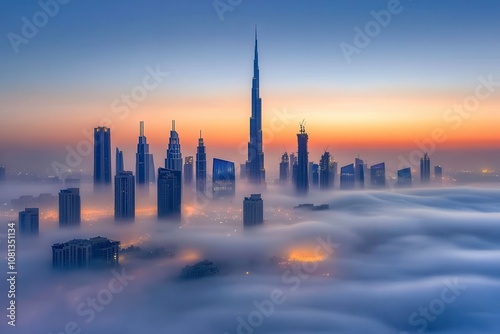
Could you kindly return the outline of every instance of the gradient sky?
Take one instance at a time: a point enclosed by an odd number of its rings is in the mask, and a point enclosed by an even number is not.
[[[284,150],[295,151],[298,122],[306,118],[310,141],[311,160],[317,161],[323,148],[329,146],[334,155],[352,159],[357,153],[374,159],[376,150],[396,158],[417,148],[414,140],[427,140],[435,128],[443,128],[448,138],[437,150],[463,160],[462,151],[479,151],[477,161],[499,168],[500,144],[500,92],[485,100],[456,130],[443,120],[446,110],[474,93],[480,75],[500,82],[499,1],[471,1],[401,0],[402,11],[348,64],[339,46],[342,42],[353,44],[355,26],[362,27],[374,19],[369,12],[386,9],[388,1],[311,1],[245,0],[220,19],[211,0],[173,1],[73,1],[61,6],[59,12],[15,53],[7,36],[10,32],[21,34],[24,16],[30,20],[41,9],[37,1],[1,1],[0,6],[0,163],[18,169],[35,160],[43,170],[50,170],[51,160],[64,161],[66,144],[74,147],[85,138],[81,131],[89,131],[107,118],[112,122],[112,145],[125,149],[125,168],[132,169],[140,119],[146,121],[146,133],[158,167],[164,158],[172,118],[176,120],[184,155],[194,155],[199,129],[203,131],[209,154],[243,163],[246,153],[242,148],[248,139],[254,25],[258,24],[265,137],[266,169],[275,168],[278,153]],[[169,76],[123,119],[111,107],[113,101],[142,83],[147,66],[169,72]],[[272,119],[284,112],[290,115],[284,127],[272,128]],[[85,157],[82,168],[87,169],[93,158]]]

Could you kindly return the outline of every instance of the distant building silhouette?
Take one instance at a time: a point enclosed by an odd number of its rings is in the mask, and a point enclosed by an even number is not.
[[[217,275],[219,271],[218,267],[213,264],[213,262],[206,260],[197,263],[191,266],[188,265],[183,268],[181,272],[181,277],[184,279],[195,279]]]
[[[65,243],[57,243],[52,246],[52,257],[53,267],[57,269],[86,269],[92,267],[115,267],[119,265],[119,250],[120,242],[101,237],[94,237],[96,238],[84,239],[75,239]]]
[[[21,235],[39,235],[39,208],[27,208],[23,211],[19,212],[19,223],[18,228]]]
[[[252,79],[251,102],[250,133],[250,139],[248,143],[248,159],[247,159],[245,171],[242,176],[247,178],[253,184],[265,184],[265,177],[264,158],[262,132],[262,101],[260,97],[259,86],[258,46],[257,39],[257,30],[255,34],[254,63],[254,74]]]
[[[155,182],[151,180],[151,172],[154,179],[154,162],[152,166],[149,165],[152,163],[152,157],[149,152],[149,145],[146,138],[144,130],[144,121],[140,121],[140,133],[138,139],[137,149],[136,156],[136,182],[138,186],[149,186],[149,182]]]
[[[364,161],[359,158],[356,158],[355,161],[355,187],[361,189],[363,189],[365,184],[365,172]]]
[[[338,171],[338,163],[335,161],[331,161],[330,164],[330,172],[331,188],[333,188],[335,187]]]
[[[293,153],[291,153],[289,157],[290,161],[290,174],[293,185],[295,186],[297,181],[298,163],[298,161],[296,155]]]
[[[249,197],[245,197],[243,201],[243,222],[244,228],[252,227],[263,224],[263,201],[260,194],[253,194]]]
[[[184,183],[187,185],[192,185],[193,181],[193,167],[194,157],[192,156],[187,156],[186,158],[185,156],[184,171]]]
[[[313,188],[317,189],[319,186],[319,164],[314,163],[312,164],[311,173],[312,179],[311,184]]]
[[[116,149],[115,157],[116,155],[116,164],[115,175],[119,174],[120,172],[124,170],[123,151],[119,150],[118,146]]]
[[[282,155],[281,160],[279,166],[279,180],[280,184],[287,184],[289,181],[289,176],[290,164],[289,157],[287,152],[286,152]]]
[[[5,181],[6,177],[6,168],[4,166],[0,166],[0,182]]]
[[[94,129],[94,185],[111,185],[111,145],[110,128],[106,127],[98,127]]]
[[[213,198],[217,198],[234,197],[235,193],[235,166],[233,162],[228,161],[220,159],[214,158],[213,161],[212,184],[212,190]]]
[[[386,178],[385,163],[380,163],[370,167],[371,175],[371,183],[372,187],[378,188],[382,188],[386,186]]]
[[[420,171],[421,183],[429,183],[430,181],[430,159],[427,153],[425,153],[420,162]]]
[[[206,190],[207,170],[206,155],[204,141],[200,130],[200,136],[198,142],[196,157],[196,188],[198,193],[205,194]]]
[[[115,192],[114,211],[114,215],[115,219],[120,220],[127,220],[134,219],[135,215],[135,179],[133,173],[130,171],[122,171],[115,176]]]
[[[170,131],[170,135],[165,162],[165,168],[171,170],[178,171],[182,173],[182,165],[183,163],[182,158],[180,141],[179,136],[175,129],[175,119],[172,122],[172,130]]]
[[[70,188],[59,191],[59,227],[79,226],[81,222],[81,201],[79,192],[79,188]]]
[[[157,195],[157,211],[159,219],[172,218],[180,218],[181,214],[181,191],[182,175],[181,171],[159,168],[157,182],[158,182]]]
[[[148,175],[149,183],[154,183],[156,180],[156,171],[154,162],[154,158],[153,153],[150,153],[149,156],[149,170]]]
[[[398,171],[398,186],[403,187],[411,187],[412,185],[412,172],[410,167],[406,168],[405,168]]]
[[[340,177],[340,188],[343,190],[351,190],[355,188],[355,166],[354,164],[350,164],[341,168]]]
[[[297,135],[298,145],[298,159],[297,168],[296,187],[296,191],[300,194],[307,194],[309,189],[308,166],[308,134],[306,133],[304,124],[302,123],[300,126],[300,131]]]
[[[442,183],[443,177],[443,170],[441,166],[437,165],[434,168],[435,179],[437,183]]]
[[[331,189],[333,185],[332,178],[332,174],[330,168],[331,163],[330,160],[331,160],[330,153],[325,151],[325,152],[321,157],[319,165],[319,186],[321,190],[326,190]]]

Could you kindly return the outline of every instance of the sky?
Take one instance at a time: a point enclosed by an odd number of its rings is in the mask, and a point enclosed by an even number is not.
[[[393,1],[311,1],[245,0],[234,6],[222,1],[226,10],[217,9],[212,0],[174,1],[73,1],[58,5],[57,13],[43,22],[42,6],[36,1],[1,1],[0,9],[0,163],[12,169],[32,169],[50,173],[53,161],[64,163],[69,147],[76,149],[86,143],[86,134],[97,125],[112,125],[112,145],[124,149],[126,168],[133,169],[140,119],[146,122],[146,133],[158,166],[164,157],[172,118],[176,120],[184,156],[194,155],[199,131],[203,132],[209,155],[244,163],[246,156],[244,148],[248,139],[253,52],[254,26],[258,26],[264,137],[267,170],[276,168],[279,155],[285,150],[295,152],[299,121],[305,120],[310,139],[311,160],[317,161],[326,146],[343,165],[359,154],[375,164],[384,159],[395,169],[399,166],[398,157],[420,148],[417,142],[435,141],[434,160],[443,164],[500,168],[500,135],[498,131],[500,98],[500,57],[498,14],[500,4],[495,0],[467,1],[401,0],[398,4]],[[372,27],[375,17],[392,10],[389,21],[361,43],[357,31]],[[463,105],[488,81],[494,83],[479,91],[488,94],[464,112]],[[120,99],[144,86],[145,79],[150,89],[128,105]],[[84,161],[75,168],[91,173],[92,155],[81,154]],[[357,52],[346,57],[341,46],[357,47]],[[24,26],[35,21],[40,22],[35,34]],[[432,137],[437,128],[444,139],[437,143]],[[56,12],[53,2],[47,1],[46,9]],[[152,71],[162,74],[154,81],[150,76]],[[471,154],[474,159],[463,159],[464,154]]]
[[[500,269],[500,212],[498,207],[500,192],[497,188],[462,188],[418,189],[390,192],[333,192],[310,195],[309,201],[330,204],[330,211],[298,212],[290,207],[299,200],[285,191],[274,189],[264,195],[265,226],[251,235],[242,232],[241,207],[228,208],[234,214],[226,215],[228,202],[211,202],[209,209],[202,209],[187,220],[185,214],[180,230],[167,222],[159,223],[154,216],[140,215],[133,224],[117,225],[109,217],[93,221],[83,220],[80,230],[60,230],[52,219],[47,219],[43,209],[39,237],[29,241],[31,247],[21,246],[18,251],[18,316],[16,330],[11,332],[4,321],[0,322],[2,333],[52,333],[64,333],[69,322],[85,333],[131,333],[138,333],[279,334],[331,333],[340,334],[376,333],[387,334],[448,334],[495,333],[499,325]],[[78,238],[89,238],[97,235],[121,241],[123,246],[136,245],[147,251],[161,247],[174,252],[173,258],[164,254],[147,257],[122,252],[120,256],[121,269],[62,273],[51,269],[51,244]],[[220,271],[217,276],[191,281],[179,279],[181,268],[206,258],[217,265]],[[289,262],[295,265],[277,265],[273,257]],[[272,292],[280,294],[277,303],[271,303]],[[7,291],[6,280],[1,280],[0,289]],[[84,202],[82,210],[97,209]],[[94,312],[88,301],[93,299],[97,306]],[[41,192],[43,188],[31,186],[33,192]],[[1,224],[0,234],[5,233],[6,224]],[[19,245],[25,245],[25,239],[19,238]],[[124,279],[116,282],[117,275]]]

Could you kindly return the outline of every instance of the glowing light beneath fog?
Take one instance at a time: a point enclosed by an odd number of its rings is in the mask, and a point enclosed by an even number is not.
[[[314,247],[304,247],[302,248],[292,249],[288,255],[288,261],[293,262],[321,262],[325,260],[327,255],[320,251],[319,251]]]

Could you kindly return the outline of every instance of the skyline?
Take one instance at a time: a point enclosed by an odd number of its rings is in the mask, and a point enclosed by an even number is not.
[[[199,130],[203,130],[209,158],[228,153],[224,158],[240,163],[244,162],[242,146],[248,141],[247,126],[250,100],[248,82],[252,75],[253,26],[258,23],[260,34],[261,95],[263,99],[264,148],[266,152],[266,168],[272,174],[285,146],[292,153],[297,123],[306,118],[310,141],[311,160],[318,162],[324,147],[331,146],[332,155],[339,161],[361,154],[367,160],[377,160],[371,154],[406,155],[418,147],[415,142],[429,140],[435,128],[442,128],[448,138],[436,148],[444,152],[442,164],[446,167],[461,159],[457,151],[485,151],[481,159],[472,159],[482,164],[481,168],[500,169],[500,160],[494,153],[500,151],[500,136],[496,128],[497,117],[494,112],[500,105],[499,93],[481,101],[479,108],[467,118],[449,114],[448,121],[442,120],[448,110],[475,92],[481,77],[497,82],[496,73],[500,73],[500,49],[494,42],[494,11],[499,5],[492,1],[485,1],[479,6],[463,1],[431,6],[429,1],[411,2],[401,1],[402,11],[348,64],[339,45],[353,41],[356,26],[361,27],[374,19],[370,12],[387,9],[387,1],[364,2],[353,6],[344,1],[286,5],[243,2],[221,21],[211,3],[199,2],[200,6],[188,6],[181,3],[161,4],[150,0],[159,13],[165,6],[167,21],[146,4],[133,12],[112,4],[102,5],[117,14],[105,21],[93,15],[89,5],[69,2],[16,54],[6,37],[0,45],[3,57],[0,66],[3,74],[0,113],[4,126],[0,138],[0,156],[9,156],[9,161],[0,161],[12,169],[20,169],[27,154],[40,157],[45,166],[42,171],[50,170],[51,161],[64,161],[67,145],[73,148],[86,138],[84,134],[100,124],[102,119],[110,119],[113,132],[113,147],[120,147],[126,156],[126,170],[135,170],[128,164],[135,145],[137,124],[142,120],[146,123],[151,152],[160,158],[166,148],[170,121],[176,118],[185,156],[195,154]],[[111,106],[124,94],[128,94],[156,69],[169,74],[159,78],[158,87],[147,92],[147,97],[126,113]],[[11,13],[0,25],[2,31],[19,33],[22,26],[21,18],[39,10],[38,4],[3,4]],[[141,28],[127,29],[128,41],[117,37],[126,27],[126,21],[142,22],[147,16],[149,22]],[[90,36],[85,29],[85,18],[104,30],[101,36]],[[282,10],[284,19],[277,23],[271,18]],[[415,29],[424,15],[428,28]],[[92,157],[85,157],[82,168],[87,170]],[[213,114],[223,114],[225,119],[212,121]],[[114,23],[115,30],[103,29]],[[174,36],[168,27],[179,33]],[[443,46],[436,42],[448,40]]]

